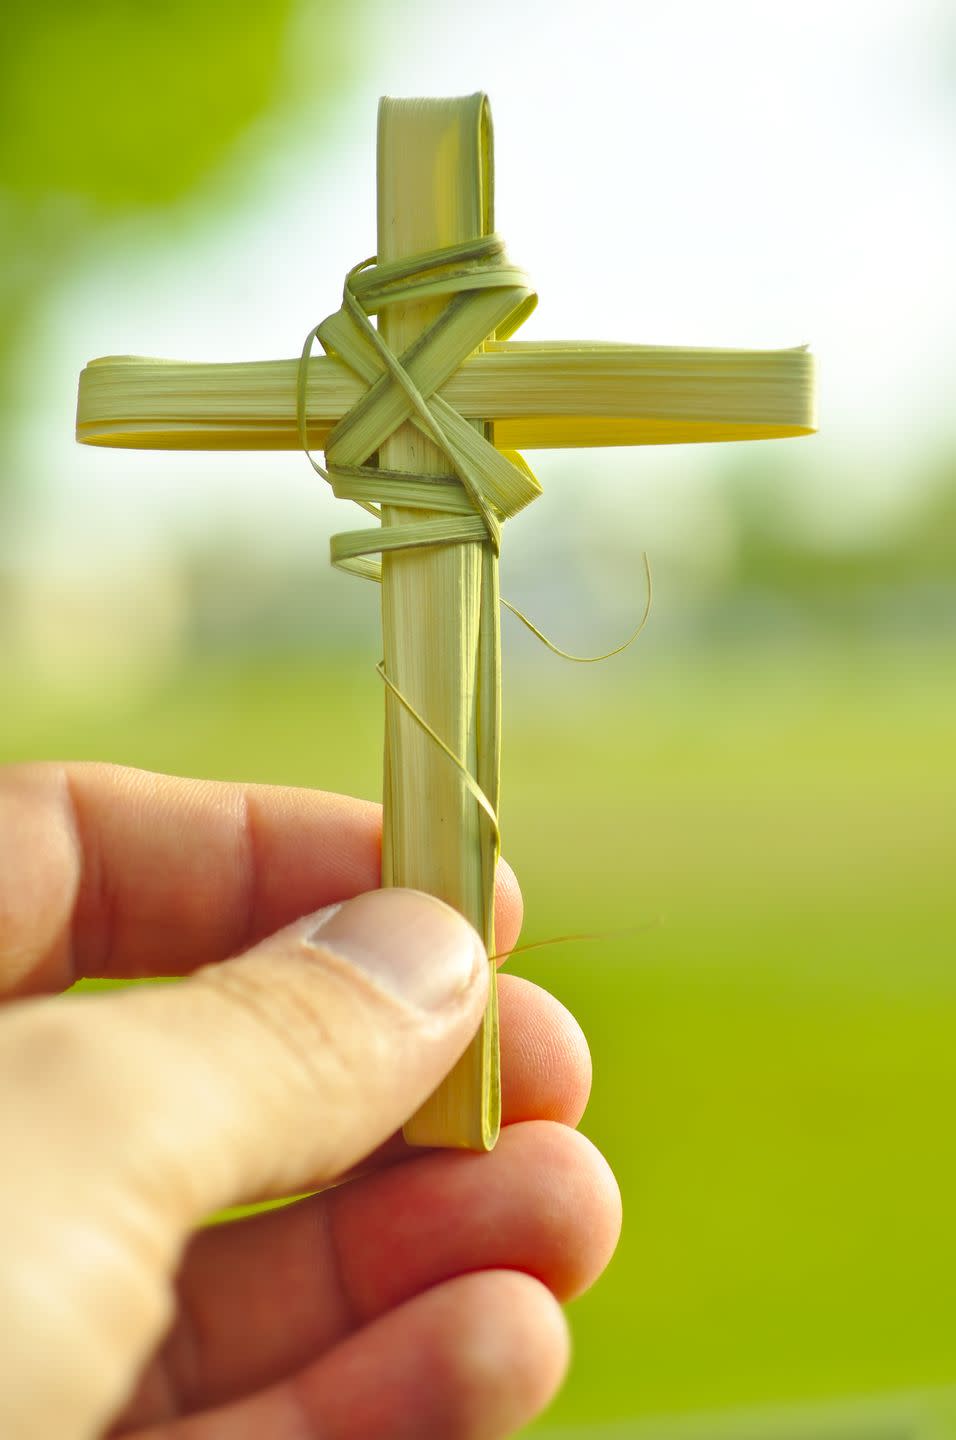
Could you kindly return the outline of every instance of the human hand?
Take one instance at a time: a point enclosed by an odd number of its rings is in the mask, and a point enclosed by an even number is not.
[[[318,792],[186,781],[101,766],[22,766],[0,773],[0,997],[0,1205],[0,1434],[7,1440],[81,1440],[104,1432],[148,1440],[446,1440],[492,1440],[524,1424],[551,1399],[566,1365],[567,1335],[558,1302],[584,1289],[605,1266],[619,1234],[619,1193],[602,1157],[575,1131],[591,1082],[587,1047],[572,1017],[540,988],[513,976],[500,981],[504,1128],[491,1155],[409,1150],[394,1132],[446,1073],[480,1023],[488,972],[477,936],[451,909],[410,891],[379,891],[379,807]],[[204,1216],[223,1206],[325,1186],[350,1172],[347,1182],[282,1209],[192,1233]],[[46,999],[81,976],[190,975],[183,983]],[[502,866],[496,900],[499,948],[513,946],[521,919],[517,885]]]

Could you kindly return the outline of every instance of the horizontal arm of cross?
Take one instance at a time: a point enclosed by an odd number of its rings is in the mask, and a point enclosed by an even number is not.
[[[815,430],[813,358],[806,349],[740,350],[568,343],[503,342],[470,357],[441,388],[439,395],[465,418],[493,422],[496,447],[509,450],[776,438],[806,434]],[[133,357],[107,357],[89,363],[80,376],[76,434],[81,443],[110,447],[180,449],[296,449],[299,444],[296,411],[297,360],[217,364],[184,363]],[[365,386],[345,365],[324,356],[309,360],[307,404],[309,446],[323,450],[331,428],[362,396]]]

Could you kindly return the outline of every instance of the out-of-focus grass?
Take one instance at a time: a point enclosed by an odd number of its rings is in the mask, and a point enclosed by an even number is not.
[[[946,654],[896,656],[682,657],[670,668],[629,656],[595,676],[511,663],[505,712],[504,840],[526,892],[526,938],[638,926],[632,935],[516,956],[514,967],[553,989],[580,1017],[595,1053],[595,1094],[583,1127],[609,1157],[623,1185],[625,1236],[609,1276],[571,1310],[577,1351],[571,1379],[551,1418],[565,1423],[940,1384],[956,1380],[956,1169],[952,1131],[956,1073],[956,674]],[[168,771],[321,786],[375,797],[378,791],[381,693],[372,668],[291,661],[197,665],[137,710],[8,705],[0,718],[0,755],[99,757]]]

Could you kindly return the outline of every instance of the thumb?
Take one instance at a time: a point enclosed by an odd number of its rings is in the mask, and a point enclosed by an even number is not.
[[[172,1295],[168,1283],[189,1229],[209,1211],[238,1202],[322,1185],[363,1157],[414,1111],[458,1059],[479,1024],[487,993],[489,963],[477,933],[453,910],[431,896],[395,889],[372,892],[299,921],[236,959],[206,968],[180,984],[134,987],[109,994],[15,1003],[0,1018],[0,1130],[4,1183],[0,1190],[0,1236],[13,1263],[0,1280],[0,1333],[18,1335],[16,1362],[0,1392],[0,1420],[10,1412],[24,1423],[2,1433],[80,1435],[112,1414],[168,1322]],[[59,1386],[45,1387],[52,1354],[58,1357]],[[36,1415],[40,1395],[45,1393],[56,1414]]]
[[[208,967],[183,984],[114,995],[112,1020],[127,1060],[113,1060],[126,1087],[135,1054],[136,1142],[171,1204],[188,1221],[221,1206],[325,1184],[365,1156],[417,1108],[457,1060],[478,1026],[487,994],[489,963],[478,935],[458,913],[435,898],[409,890],[376,890],[301,920],[232,961]]]

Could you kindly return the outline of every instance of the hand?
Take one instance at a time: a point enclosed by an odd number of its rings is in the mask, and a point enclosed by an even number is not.
[[[374,805],[316,792],[213,784],[86,765],[0,771],[0,992],[10,1001],[0,1011],[0,1426],[4,1440],[77,1440],[104,1432],[158,1440],[439,1440],[506,1436],[551,1399],[566,1365],[567,1337],[558,1301],[579,1292],[605,1267],[619,1232],[619,1194],[603,1159],[574,1129],[586,1103],[590,1074],[586,1045],[572,1017],[540,988],[511,976],[500,982],[504,1131],[492,1155],[412,1151],[393,1132],[438,1083],[476,1030],[486,998],[487,966],[477,935],[448,907],[410,891],[378,891],[380,812]],[[348,1181],[285,1208],[192,1233],[209,1212],[235,1203],[319,1188],[348,1173]],[[184,982],[49,999],[80,976],[190,975]],[[497,900],[499,948],[515,943],[522,907],[512,875],[502,865]]]

